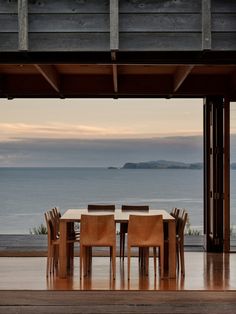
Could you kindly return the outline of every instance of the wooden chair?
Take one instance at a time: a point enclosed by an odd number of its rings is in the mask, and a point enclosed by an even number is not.
[[[88,204],[88,207],[87,208],[89,212],[95,212],[104,211],[109,213],[110,211],[111,213],[115,211],[115,205],[111,204]],[[91,250],[89,251],[88,249],[89,256],[90,254],[89,260],[91,263]],[[110,247],[110,259],[112,259],[112,250]]]
[[[111,248],[112,256],[112,261],[113,279],[115,279],[116,269],[115,261],[116,255],[116,228],[115,224],[114,215],[81,215],[80,240],[80,279],[82,279],[82,274],[87,275],[88,273],[88,258],[87,253],[89,248],[96,247],[106,247],[106,246]]]
[[[88,204],[88,211],[109,211],[114,212],[115,210],[115,205],[107,204]]]
[[[128,223],[123,222],[123,223],[120,224],[120,258],[123,258],[124,261],[125,243],[125,237],[128,231]],[[148,212],[149,210],[149,206],[145,205],[122,205],[121,210],[124,211],[133,211]]]
[[[180,214],[180,209],[178,208],[172,208],[172,210],[170,214],[172,216],[176,219],[177,219]]]
[[[183,213],[178,219],[176,234],[176,246],[177,262],[177,266],[179,270],[181,267],[181,273],[184,277],[185,275],[185,270],[184,251],[184,230],[188,219],[188,215],[184,210]]]
[[[47,229],[47,238],[48,242],[47,255],[47,259],[46,274],[47,278],[49,274],[54,273],[54,268],[55,270],[58,261],[57,257],[56,246],[60,245],[59,244],[59,239],[56,239],[55,236],[55,232],[53,228],[53,224],[50,212],[46,212],[44,215],[45,217]]]
[[[164,267],[164,241],[163,220],[162,215],[147,216],[139,215],[130,215],[129,219],[128,232],[128,243],[127,247],[128,265],[128,281],[130,278],[130,265],[131,247],[148,248],[153,247],[154,271],[156,277],[156,247],[159,247],[159,261],[160,275],[163,279]]]
[[[59,212],[55,208],[50,211],[49,211],[44,214],[46,222],[47,228],[48,250],[47,259],[46,274],[47,278],[49,274],[54,274],[54,271],[57,271],[58,267],[58,263],[59,245],[60,241],[59,228],[59,221],[55,214]],[[79,234],[75,234],[72,236],[68,236],[67,242],[68,246],[67,247],[69,259],[73,258],[72,251],[72,249],[71,249],[75,242],[79,242],[80,238]]]

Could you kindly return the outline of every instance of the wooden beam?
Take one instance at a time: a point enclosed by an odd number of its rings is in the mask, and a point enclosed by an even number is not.
[[[110,0],[110,50],[113,51],[117,51],[119,48],[119,0]]]
[[[50,65],[43,65],[35,64],[36,69],[38,70],[51,86],[56,92],[60,93],[60,80],[59,75],[56,70],[54,66]]]
[[[117,69],[117,65],[115,64],[112,65],[113,76],[113,80],[114,92],[117,93],[118,93],[118,78]]]
[[[184,66],[180,66],[177,70],[174,75],[174,84],[173,89],[174,93],[178,90],[183,83],[191,72],[194,67],[194,65],[188,65]]]
[[[202,0],[202,50],[211,50],[211,44],[212,46],[211,39],[211,0]]]
[[[117,93],[118,93],[118,77],[117,64],[113,63],[112,65],[113,81],[114,92]],[[111,54],[112,61],[115,62],[116,60],[116,52],[114,51],[112,51]]]
[[[27,51],[28,49],[28,0],[18,0],[18,50],[23,51]]]

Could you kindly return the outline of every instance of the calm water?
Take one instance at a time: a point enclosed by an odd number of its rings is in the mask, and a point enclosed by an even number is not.
[[[188,209],[190,216],[190,222],[192,226],[202,226],[203,201],[202,192],[202,176],[203,174],[201,170],[180,170],[176,169],[150,170],[125,170],[119,169],[111,170],[99,168],[0,168],[0,233],[29,233],[29,229],[37,226],[44,221],[43,212],[57,205],[63,213],[67,208],[77,208],[87,206],[88,203],[114,203],[118,208],[123,204],[147,204],[152,208],[162,208],[170,211],[172,207],[182,207]],[[231,207],[235,209],[236,199],[236,193],[232,193]],[[235,186],[236,181],[236,171],[232,171],[231,180]],[[236,220],[236,216],[233,212],[232,222]]]

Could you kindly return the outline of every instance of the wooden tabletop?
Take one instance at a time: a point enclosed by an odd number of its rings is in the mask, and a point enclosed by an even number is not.
[[[114,212],[110,211],[89,211],[86,209],[69,209],[62,215],[61,220],[63,221],[72,222],[78,222],[81,220],[81,216],[82,214],[91,215],[105,215],[114,214],[114,218],[116,222],[127,222],[129,219],[129,215],[162,215],[164,220],[166,221],[175,220],[166,210],[160,209],[151,209],[148,211],[121,211],[120,209],[116,209]]]

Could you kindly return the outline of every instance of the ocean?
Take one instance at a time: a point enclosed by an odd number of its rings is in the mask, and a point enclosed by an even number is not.
[[[173,207],[186,208],[189,213],[191,227],[202,230],[203,218],[203,170],[165,169],[150,170],[142,169],[138,170],[118,169],[94,168],[0,168],[0,234],[28,234],[30,229],[37,227],[44,222],[44,212],[53,207],[57,206],[62,213],[70,208],[81,208],[86,207],[88,203],[113,203],[118,208],[123,204],[146,204],[153,208],[165,209],[170,212]],[[232,191],[231,198],[231,207],[236,208],[236,193]],[[231,171],[231,185],[235,187],[236,179],[236,171]],[[231,221],[236,223],[236,213],[232,211],[232,217]]]

